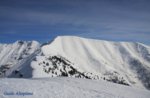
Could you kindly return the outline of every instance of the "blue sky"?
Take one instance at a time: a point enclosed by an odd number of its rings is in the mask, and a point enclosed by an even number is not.
[[[126,41],[141,42],[150,45],[150,0],[0,0],[0,43],[9,43],[13,42],[17,40],[36,40],[42,43],[46,42],[51,40],[57,36],[66,35],[72,35],[90,38],[94,38],[98,39],[118,41]]]

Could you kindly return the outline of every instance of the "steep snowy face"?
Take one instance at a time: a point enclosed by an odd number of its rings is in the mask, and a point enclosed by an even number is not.
[[[55,38],[50,44],[45,44],[40,47],[39,43],[35,42],[25,42],[19,41],[13,44],[8,45],[4,44],[5,45],[0,45],[0,74],[5,73],[5,76],[10,77],[35,78],[46,77],[58,77],[62,76],[71,77],[83,78],[92,79],[101,79],[115,83],[127,85],[150,89],[150,47],[146,45],[140,43],[120,42],[116,42],[97,40],[83,38],[71,36],[63,36]]]
[[[74,64],[72,66],[81,72],[84,72],[91,73],[109,81],[118,82],[120,79],[119,84],[122,81],[126,84],[134,86],[142,87],[144,86],[150,90],[150,47],[142,44],[140,43],[120,42],[115,42],[96,40],[83,38],[71,36],[63,36],[61,37],[57,37],[52,43],[45,45],[41,48],[42,54],[44,56],[60,56],[65,58]],[[34,70],[33,72],[37,71],[37,70],[34,66]],[[32,65],[35,66],[35,63]]]
[[[18,41],[12,44],[0,44],[0,75],[1,75],[7,71],[9,69],[13,67],[18,63],[23,61],[23,60],[27,58],[37,50],[40,48],[40,44],[38,42],[34,41],[27,41],[29,42],[23,41]]]

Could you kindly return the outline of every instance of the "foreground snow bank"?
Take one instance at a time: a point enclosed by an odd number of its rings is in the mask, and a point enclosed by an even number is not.
[[[121,85],[110,83],[103,81],[90,80],[86,79],[67,78],[52,78],[34,79],[19,79],[7,78],[5,79],[0,79],[0,98],[19,98],[23,97],[24,98],[149,98],[150,94],[150,91],[133,88]]]

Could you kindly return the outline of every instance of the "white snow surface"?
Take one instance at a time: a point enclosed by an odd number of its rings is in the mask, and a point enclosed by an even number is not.
[[[4,64],[14,65],[9,70],[5,72],[5,76],[10,77],[33,78],[38,78],[55,77],[62,76],[62,74],[66,75],[66,74],[70,77],[84,77],[89,76],[93,79],[97,78],[106,80],[117,83],[122,84],[128,84],[133,87],[144,88],[150,89],[150,47],[146,45],[140,43],[124,42],[119,42],[107,41],[91,39],[84,38],[73,36],[60,36],[56,38],[51,42],[40,47],[39,42],[32,42],[28,43],[19,41],[11,45],[0,45],[0,66]],[[22,60],[18,60],[21,56]],[[56,56],[54,59],[51,58]],[[5,68],[0,68],[1,70]],[[56,59],[57,58],[57,62],[56,62]]]
[[[149,83],[150,79],[150,47],[146,45],[140,43],[124,42],[116,42],[99,40],[83,38],[79,37],[71,36],[58,36],[58,37],[54,39],[54,41],[48,44],[43,46],[41,49],[42,53],[46,56],[59,55],[66,58],[74,64],[73,67],[74,67],[83,72],[89,72],[95,74],[101,74],[99,75],[109,74],[117,72],[118,75],[119,73],[119,77],[123,77],[127,83],[133,86],[144,88],[144,86],[146,86],[150,89],[150,84],[146,84],[144,83]],[[34,66],[33,74],[34,72],[33,77],[41,77],[38,72],[42,69],[37,68],[34,60],[34,64],[32,62],[31,65]],[[45,76],[41,75],[44,77],[48,77],[46,74]],[[39,62],[38,60],[35,62]]]
[[[11,44],[0,44],[0,66],[3,65],[9,64],[13,65],[18,63],[18,61],[24,58],[25,58],[31,54],[35,52],[35,50],[37,50],[40,46],[40,44],[38,42],[34,41],[16,41],[15,43]]]
[[[15,43],[9,44],[0,44],[0,77],[8,76],[8,75],[12,74],[12,70],[13,71],[19,68],[19,67],[23,67],[24,68],[23,65],[26,65],[26,68],[29,69],[30,63],[32,59],[30,58],[33,57],[35,55],[36,51],[40,49],[40,44],[36,41],[16,41]],[[27,73],[28,73],[26,69],[23,69]]]
[[[121,42],[115,42],[98,40],[88,39],[79,37],[71,36],[61,36],[59,37],[58,37],[51,43],[42,47],[42,51],[44,54],[45,55],[60,55],[64,57],[69,59],[71,61],[76,64],[76,67],[81,69],[81,70],[90,72],[95,73],[100,73],[98,72],[104,73],[107,71],[114,70],[127,71],[125,70],[126,68],[128,72],[128,62],[126,62],[127,57],[132,57],[137,59],[144,63],[149,67],[150,67],[150,61],[146,61],[142,56],[144,54],[139,51],[143,51],[139,48],[142,47],[146,48],[146,53],[147,51],[150,55],[150,47],[139,43]],[[126,55],[126,57],[123,56]]]
[[[57,77],[59,78],[48,78],[30,79],[18,79],[12,78],[0,79],[0,98],[149,98],[150,94],[150,91],[146,90],[136,89],[138,88],[133,88],[126,86],[116,84],[103,81],[99,81],[86,79],[68,78],[63,78]]]

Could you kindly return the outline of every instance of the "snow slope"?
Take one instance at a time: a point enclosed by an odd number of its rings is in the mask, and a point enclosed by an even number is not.
[[[123,80],[124,85],[125,84],[142,88],[146,87],[146,88],[150,89],[150,47],[146,45],[140,43],[122,42],[113,42],[109,41],[97,40],[83,38],[72,36],[62,36],[55,38],[54,41],[48,44],[41,47],[42,56],[36,56],[36,60],[31,62],[31,66],[33,69],[33,76],[31,77],[52,77],[51,73],[47,73],[42,70],[44,70],[43,65],[44,67],[48,66],[53,65],[52,62],[47,60],[49,57],[54,56],[60,56],[64,58],[65,58],[72,63],[71,67],[72,66],[80,72],[92,73],[93,74],[99,76],[99,78],[121,84]],[[48,65],[41,63],[44,62],[50,63]]]
[[[4,74],[7,70],[12,69],[14,68],[12,67],[17,67],[16,64],[18,64],[22,65],[23,62],[25,62],[25,58],[26,59],[36,51],[40,48],[40,44],[38,42],[34,41],[16,41],[15,43],[11,44],[0,44],[0,76]]]
[[[139,43],[133,43],[121,42],[121,43],[105,41],[95,40],[76,37],[62,36],[64,37],[58,37],[51,43],[42,47],[42,51],[44,54],[45,55],[60,55],[64,57],[68,58],[72,61],[76,63],[77,67],[79,67],[81,70],[88,71],[95,73],[99,73],[100,72],[105,73],[106,70],[119,70],[124,71],[124,68],[123,63],[124,65],[128,64],[129,63],[125,61],[129,58],[135,58],[142,62],[143,60],[145,64],[145,66],[150,66],[150,47],[147,46]],[[127,67],[129,67],[128,66],[124,66]],[[146,58],[148,59],[143,59]]]
[[[142,90],[121,85],[111,83],[103,81],[99,81],[86,79],[66,78],[49,78],[31,79],[19,79],[8,78],[4,79],[0,79],[0,98],[43,98],[149,98],[150,94],[150,91],[146,90]]]
[[[13,62],[19,62],[17,63],[13,63],[14,66],[9,69],[9,70],[5,72],[5,76],[10,77],[34,78],[53,77],[64,76],[69,77],[73,77],[91,79],[97,79],[101,80],[101,79],[120,84],[122,84],[135,87],[144,88],[150,89],[150,47],[146,45],[140,43],[122,42],[116,42],[99,40],[82,38],[81,37],[69,36],[60,36],[56,38],[50,43],[42,45],[39,50],[39,44],[36,44],[37,48],[35,50],[34,46],[33,49],[32,53],[29,53],[28,57],[22,59],[20,62],[13,60]],[[24,58],[24,55],[27,53],[21,52],[18,53],[19,49],[14,49],[19,55],[22,54]],[[20,51],[24,49],[29,49],[27,48],[18,48],[21,49]],[[8,48],[9,52],[12,49]],[[10,57],[10,60],[15,57]],[[7,58],[7,52],[5,52],[6,56]],[[13,54],[11,54],[11,56],[16,56]],[[18,54],[17,57],[19,57]]]

